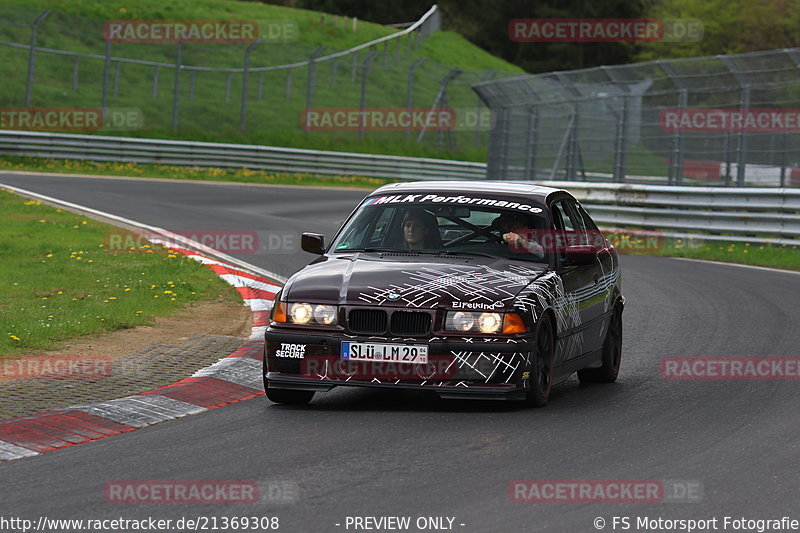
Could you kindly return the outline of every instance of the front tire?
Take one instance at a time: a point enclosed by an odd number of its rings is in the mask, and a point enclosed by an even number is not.
[[[267,387],[266,391],[266,395],[269,400],[275,403],[287,405],[307,405],[312,399],[315,393],[314,391],[274,389]]]
[[[528,366],[529,378],[529,383],[524,402],[531,407],[544,407],[549,401],[552,385],[553,367],[555,356],[555,342],[551,320],[549,315],[543,315],[538,326],[536,340],[536,350],[531,356],[531,360]]]
[[[262,374],[265,392],[268,399],[275,403],[287,405],[307,405],[312,399],[315,393],[314,391],[291,390],[283,389],[274,389],[270,387],[267,375],[268,370],[267,366],[266,353],[262,365]]]
[[[610,383],[616,381],[619,371],[621,362],[623,329],[622,322],[622,309],[617,305],[614,310],[607,334],[602,347],[602,366],[598,368],[588,368],[577,371],[580,382],[585,383]]]

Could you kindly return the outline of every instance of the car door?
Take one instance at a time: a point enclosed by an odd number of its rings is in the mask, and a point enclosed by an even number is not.
[[[592,244],[585,222],[578,209],[577,203],[570,197],[562,196],[556,198],[551,205],[555,234],[559,237],[555,240],[560,243],[554,251],[556,267],[564,285],[565,297],[568,301],[572,314],[580,318],[577,323],[565,333],[569,338],[565,344],[563,356],[565,360],[595,351],[602,346],[602,338],[604,307],[604,295],[601,291],[603,272],[600,261],[596,253],[592,252],[592,260],[586,264],[572,264],[567,262],[565,251],[567,246]]]

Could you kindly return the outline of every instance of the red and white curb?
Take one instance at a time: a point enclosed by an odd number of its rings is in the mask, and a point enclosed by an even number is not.
[[[169,420],[206,411],[264,394],[261,373],[265,331],[274,298],[281,286],[269,280],[237,268],[233,265],[190,250],[169,247],[203,263],[238,290],[253,313],[253,329],[249,340],[231,355],[187,378],[166,386],[119,399],[77,406],[15,419],[0,420],[0,462],[31,456],[123,433]]]

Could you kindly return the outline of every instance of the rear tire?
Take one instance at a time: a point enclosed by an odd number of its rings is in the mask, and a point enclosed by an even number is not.
[[[545,407],[549,401],[552,385],[553,367],[555,355],[555,341],[550,316],[545,314],[540,320],[537,331],[535,352],[531,354],[531,360],[528,366],[529,378],[529,386],[526,392],[525,404],[534,407]]]
[[[622,311],[620,307],[616,306],[613,313],[607,334],[602,347],[602,366],[598,368],[588,368],[577,371],[580,382],[585,383],[610,383],[616,381],[619,371],[621,362],[623,329],[622,322]]]

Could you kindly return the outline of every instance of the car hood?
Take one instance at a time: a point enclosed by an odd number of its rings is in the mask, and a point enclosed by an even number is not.
[[[344,256],[324,256],[291,277],[284,289],[283,300],[338,304],[420,308],[434,308],[439,307],[472,310],[500,310],[511,306],[512,300],[523,288],[545,272],[547,265],[489,258],[436,256],[411,253],[357,253]]]

